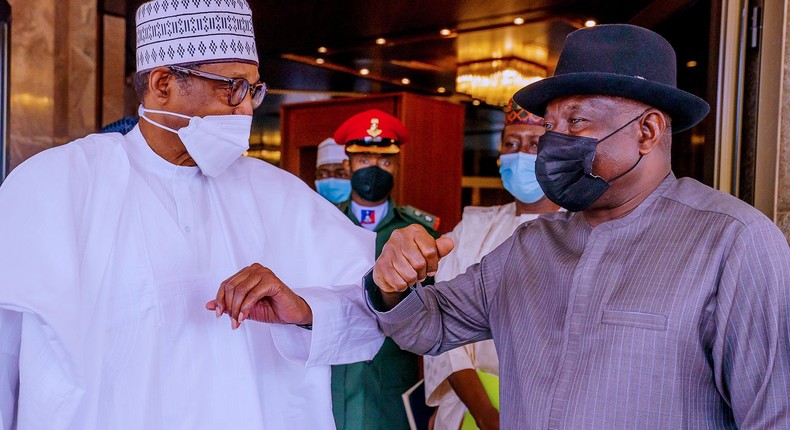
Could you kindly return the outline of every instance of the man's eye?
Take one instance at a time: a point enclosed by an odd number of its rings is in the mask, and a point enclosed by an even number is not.
[[[571,124],[578,124],[584,121],[584,119],[580,118],[571,118],[567,121]]]
[[[544,123],[544,127],[546,130],[550,130],[555,126],[551,123]]]

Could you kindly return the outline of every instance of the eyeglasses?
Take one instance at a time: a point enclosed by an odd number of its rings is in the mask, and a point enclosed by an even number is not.
[[[227,83],[228,87],[228,102],[230,106],[237,106],[242,102],[249,92],[251,95],[253,109],[259,108],[267,92],[267,87],[265,83],[259,82],[252,84],[247,80],[243,78],[231,78],[206,72],[196,70],[179,66],[169,66],[169,69],[174,72],[205,79]]]

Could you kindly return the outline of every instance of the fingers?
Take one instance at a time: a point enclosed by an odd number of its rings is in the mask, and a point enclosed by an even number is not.
[[[240,323],[250,316],[255,306],[262,300],[267,297],[270,297],[276,294],[280,291],[279,286],[276,281],[280,281],[276,279],[272,279],[268,278],[264,279],[247,292],[238,304],[239,313],[238,322]],[[237,306],[234,302],[234,308]]]
[[[426,278],[429,267],[427,254],[430,254],[430,243],[422,243],[416,238],[412,246],[405,247],[400,250],[403,258],[395,259],[392,265],[395,270],[402,275],[409,275],[414,274],[414,278],[410,285],[423,280]],[[412,279],[403,278],[408,282]],[[429,241],[434,241],[431,237]]]
[[[243,269],[230,278],[221,283],[217,293],[217,298],[207,303],[205,308],[216,311],[219,317],[223,313],[227,313],[231,319],[232,330],[238,328],[242,322],[250,316],[263,299],[268,298],[274,300],[267,306],[268,322],[279,322],[279,314],[281,309],[286,317],[299,319],[310,310],[308,306],[306,311],[294,305],[295,299],[290,296],[298,297],[277,278],[271,270],[256,263]],[[284,291],[291,294],[280,294]]]
[[[380,256],[375,265],[373,274],[374,280],[381,290],[385,292],[401,292],[418,281],[422,281],[428,276],[433,276],[438,269],[439,259],[450,251],[453,245],[451,240],[445,239],[439,242],[429,235],[425,229],[415,224],[395,231],[385,245]]]
[[[405,291],[409,285],[392,267],[384,267],[377,262],[374,267],[373,276],[374,283],[379,287],[381,291],[388,293],[399,292]]]
[[[274,292],[272,286],[281,281],[267,268],[257,263],[255,263],[246,268],[242,274],[238,275],[230,282],[225,285],[226,291],[225,295],[228,306],[228,311],[231,318],[239,323],[244,319],[245,315],[240,315],[242,309],[242,305],[250,294],[255,291],[250,301],[253,303],[265,297],[270,295]],[[245,313],[248,317],[250,305]]]
[[[248,294],[259,286],[262,281],[261,277],[255,275],[249,276],[231,284],[226,287],[226,302],[229,304],[228,311],[230,317],[240,323],[242,320],[240,316],[241,306]]]
[[[426,232],[424,233],[426,234],[415,237],[415,243],[424,260],[425,268],[425,272],[421,277],[420,281],[424,280],[426,276],[433,276],[438,269],[439,257],[436,240]]]
[[[218,318],[225,312],[228,308],[225,303],[225,299],[226,285],[234,281],[237,277],[242,276],[246,276],[245,274],[249,269],[249,267],[245,267],[232,276],[221,283],[216,295],[215,300],[216,307],[215,308],[216,314]]]
[[[436,245],[438,249],[440,259],[444,257],[450,253],[454,247],[454,242],[448,237],[441,237],[436,240]]]

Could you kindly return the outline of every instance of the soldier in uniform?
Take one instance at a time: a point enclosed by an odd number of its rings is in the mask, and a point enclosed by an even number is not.
[[[398,170],[400,146],[405,143],[409,133],[398,119],[380,110],[368,110],[353,116],[341,125],[335,133],[334,138],[337,143],[343,145],[349,158],[344,165],[351,178],[351,197],[337,206],[356,224],[376,233],[376,258],[381,252],[382,248],[394,230],[413,224],[421,224],[433,237],[438,237],[437,229],[439,220],[436,216],[410,206],[397,206],[391,197],[394,181]],[[337,428],[341,430],[408,430],[409,426],[403,405],[401,395],[419,380],[418,356],[400,349],[389,337],[372,361],[332,367],[332,387],[333,409]]]

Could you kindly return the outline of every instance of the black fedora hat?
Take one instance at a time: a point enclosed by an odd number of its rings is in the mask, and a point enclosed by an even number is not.
[[[676,79],[676,57],[673,48],[663,37],[654,32],[641,27],[624,24],[611,24],[576,30],[568,35],[560,55],[554,76],[538,81],[523,88],[514,95],[515,101],[530,112],[542,114],[551,100],[564,96],[579,95],[605,95],[622,97],[642,102],[668,113],[672,119],[673,132],[683,131],[695,125],[705,117],[710,109],[708,103],[699,97],[677,88]]]

